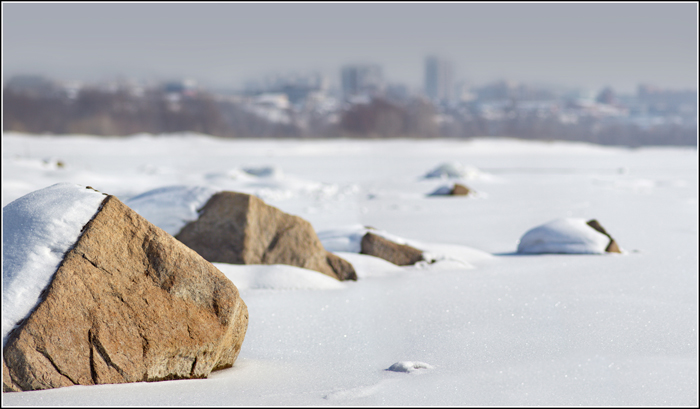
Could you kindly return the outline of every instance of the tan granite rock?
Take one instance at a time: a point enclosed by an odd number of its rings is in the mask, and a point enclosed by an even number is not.
[[[468,195],[471,191],[468,187],[464,186],[465,185],[455,183],[450,193],[450,195]]]
[[[360,253],[381,258],[399,266],[412,265],[419,261],[423,261],[423,251],[410,246],[393,242],[381,236],[368,232],[363,237],[361,241],[361,249]]]
[[[285,264],[317,271],[340,280],[356,280],[357,276],[351,264],[325,250],[310,223],[300,217],[291,215],[265,203],[256,196],[235,192],[224,191],[213,195],[201,210],[199,218],[183,227],[176,238],[211,262],[218,262],[234,264]]]
[[[83,232],[73,248],[67,253],[35,310],[11,332],[4,348],[3,391],[45,389],[74,385],[88,385],[207,377],[211,371],[232,366],[240,351],[248,324],[248,311],[234,284],[208,261],[133,211],[113,196],[108,196],[94,218],[84,226]]]

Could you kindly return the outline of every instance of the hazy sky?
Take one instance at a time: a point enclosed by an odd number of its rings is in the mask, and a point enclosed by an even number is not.
[[[477,85],[500,79],[584,87],[595,90],[611,84],[618,92],[632,92],[641,81],[668,88],[697,88],[698,62],[698,7],[696,2],[672,3],[242,3],[3,3],[3,78],[19,73],[33,73],[61,79],[96,80],[120,76],[144,79],[194,78],[206,85],[240,87],[248,79],[259,79],[270,73],[321,71],[337,84],[343,63],[380,63],[386,80],[422,88],[425,56],[431,52],[453,60],[456,66],[456,77]]]

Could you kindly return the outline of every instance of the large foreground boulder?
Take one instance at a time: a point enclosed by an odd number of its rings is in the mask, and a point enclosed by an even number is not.
[[[223,191],[212,195],[200,211],[198,219],[187,223],[175,237],[210,262],[237,264],[285,264],[317,271],[340,280],[357,280],[357,274],[350,263],[324,249],[311,224],[300,217],[288,214],[272,206],[266,204],[256,196],[235,192]]]
[[[3,351],[3,391],[27,391],[75,385],[88,385],[207,377],[211,371],[232,366],[237,358],[247,329],[248,311],[234,284],[209,262],[112,196],[107,196],[94,217],[84,227],[76,243],[65,255],[49,284],[44,290],[31,313],[9,333]]]
[[[424,260],[423,251],[405,244],[399,244],[389,240],[379,235],[368,232],[362,237],[360,254],[364,254],[378,257],[400,266],[412,265],[420,261]]]

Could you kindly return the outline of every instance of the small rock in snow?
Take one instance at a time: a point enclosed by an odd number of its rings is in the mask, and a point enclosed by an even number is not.
[[[386,371],[401,372],[413,372],[417,370],[426,369],[432,369],[433,367],[426,363],[415,361],[399,361],[390,366]]]

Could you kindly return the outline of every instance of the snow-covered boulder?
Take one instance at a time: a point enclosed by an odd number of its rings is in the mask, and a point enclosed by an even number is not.
[[[573,254],[603,254],[607,252],[621,252],[614,241],[594,219],[589,221],[577,218],[560,218],[536,227],[526,232],[519,241],[517,252],[525,254],[542,254],[546,253]]]
[[[280,179],[284,177],[284,174],[281,168],[274,166],[262,166],[260,167],[248,167],[243,169],[243,171],[249,174],[257,177],[268,178],[275,178]]]
[[[32,193],[3,207],[3,251],[11,257],[3,260],[3,391],[22,391],[54,388],[64,386],[135,382],[207,377],[211,371],[232,366],[240,351],[248,323],[247,308],[234,284],[209,262],[112,196],[71,184],[60,184]]]
[[[391,365],[386,371],[399,372],[412,373],[419,370],[426,370],[433,369],[433,367],[426,363],[418,361],[400,361]]]
[[[340,280],[356,280],[357,276],[351,264],[324,249],[310,223],[300,217],[288,214],[272,206],[265,204],[263,200],[255,196],[238,192],[218,191],[214,188],[175,186],[147,192],[126,202],[154,224],[161,226],[183,243],[211,262],[235,264],[282,264],[314,270]]]
[[[476,167],[465,166],[458,162],[448,162],[440,165],[425,174],[423,178],[435,178],[458,179],[473,179],[478,178],[481,172]]]

